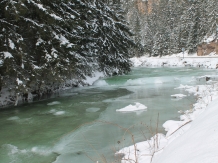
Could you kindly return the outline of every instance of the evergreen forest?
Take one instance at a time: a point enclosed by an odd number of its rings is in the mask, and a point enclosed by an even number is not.
[[[123,0],[123,8],[126,14],[126,18],[130,24],[130,28],[131,28],[134,34],[134,42],[138,45],[134,52],[134,56],[139,56],[145,54],[152,56],[160,56],[169,55],[181,52],[183,48],[191,54],[196,52],[197,46],[205,41],[209,37],[213,37],[213,40],[217,40],[218,36],[218,0],[143,0],[125,1]]]
[[[106,75],[116,75],[129,72],[131,65],[129,59],[130,55],[129,48],[135,45],[131,37],[132,34],[127,25],[120,3],[104,0],[12,0],[2,0],[0,3],[0,78],[0,90],[7,87],[14,95],[18,96],[34,92],[40,95],[59,89],[61,85],[74,86],[84,85],[83,81],[86,76],[92,76],[95,71],[103,72]]]
[[[7,88],[12,94],[11,98],[30,93],[41,95],[60,89],[61,85],[74,86],[84,85],[84,79],[88,76],[92,77],[96,71],[101,72],[108,76],[124,74],[129,72],[131,67],[130,57],[146,55],[151,56],[163,56],[181,52],[183,48],[190,53],[196,52],[197,46],[203,42],[209,37],[213,37],[217,41],[218,33],[218,0],[107,0],[6,0],[2,0],[0,4],[0,91]]]

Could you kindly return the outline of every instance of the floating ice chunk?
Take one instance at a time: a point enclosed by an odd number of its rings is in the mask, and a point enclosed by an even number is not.
[[[65,114],[65,111],[58,111],[54,113],[54,115],[58,115],[56,116],[61,115]]]
[[[180,94],[173,94],[175,95],[171,95],[171,97],[178,98],[182,98],[187,96],[188,95]]]
[[[145,110],[148,108],[146,106],[140,103],[136,102],[135,105],[129,105],[121,109],[118,109],[115,111],[120,112],[131,112]]]
[[[95,107],[86,109],[87,112],[96,112],[100,110],[100,108],[93,108]]]
[[[49,105],[55,105],[62,104],[58,101],[53,101],[53,102],[46,104]]]
[[[20,118],[18,116],[14,116],[9,118],[6,120],[16,121],[14,120],[19,120]]]

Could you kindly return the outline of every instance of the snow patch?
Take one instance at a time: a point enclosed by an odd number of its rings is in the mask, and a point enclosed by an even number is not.
[[[40,38],[39,37],[36,43],[36,46],[38,46],[45,41]]]
[[[16,80],[18,85],[22,85],[23,84],[23,80],[22,82],[18,77]]]
[[[15,45],[12,40],[9,39],[9,47],[12,49],[16,48],[15,47]]]
[[[90,76],[86,76],[86,80],[85,78],[84,83],[86,83],[88,85],[93,85],[94,82],[103,77],[104,77],[104,74],[101,72],[96,71],[96,73],[95,71],[91,77]]]
[[[57,20],[62,20],[62,18],[54,14],[50,14],[50,16]]]
[[[189,66],[194,67],[199,67],[204,68],[215,69],[218,62],[218,58],[217,58],[212,55],[207,56],[203,57],[202,56],[200,57],[195,54],[190,56],[186,51],[184,54],[184,59],[183,57],[183,53],[174,54],[170,56],[156,57],[147,57],[145,56],[138,58],[135,57],[130,59],[132,63],[133,67],[137,67],[141,66],[146,67],[166,67],[164,66],[171,67],[185,67]],[[212,57],[214,58],[209,58]]]
[[[8,52],[3,52],[4,55],[4,59],[9,58],[13,58],[12,54]]]

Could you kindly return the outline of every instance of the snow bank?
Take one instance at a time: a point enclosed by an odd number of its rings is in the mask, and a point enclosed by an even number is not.
[[[218,145],[218,125],[217,121],[218,109],[217,110],[218,102],[218,83],[214,81],[209,81],[210,85],[199,85],[195,86],[181,85],[176,89],[183,89],[188,92],[193,94],[198,97],[198,101],[194,104],[192,109],[184,111],[179,112],[183,114],[180,117],[180,121],[175,121],[169,120],[164,123],[163,126],[167,132],[166,136],[162,134],[157,134],[149,140],[142,142],[137,143],[129,147],[126,147],[117,152],[115,155],[124,155],[124,156],[121,162],[124,163],[192,163],[205,163],[218,162],[218,157],[217,153]],[[147,66],[145,65],[162,66],[163,60],[155,58],[147,59],[143,58],[135,60],[135,58],[131,59],[136,63],[132,65],[136,65]],[[204,67],[212,68],[216,68],[217,59],[213,58],[209,64],[207,59],[199,59],[198,63],[193,60],[193,62],[187,60],[186,64],[191,62],[190,66],[200,65]],[[180,61],[176,62],[176,59],[171,59],[171,61],[165,63],[167,64],[176,66],[181,65]],[[176,94],[175,97],[180,97],[185,95]]]
[[[167,163],[175,163],[173,162],[180,163],[212,163],[218,162],[217,148],[218,146],[218,125],[217,120],[218,110],[217,108],[218,104],[218,100],[212,102],[203,113],[199,115],[196,119],[191,125],[190,129],[183,134],[183,135],[179,137],[165,148],[162,154],[161,154],[155,158],[154,163],[166,162]]]
[[[133,67],[143,66],[144,67],[159,67],[163,66],[172,67],[183,67],[188,66],[195,67],[199,67],[213,69],[217,68],[218,62],[218,58],[214,57],[213,55],[211,56],[203,57],[199,57],[195,55],[189,56],[188,55],[186,52],[183,59],[183,54],[181,53],[178,54],[170,56],[158,57],[143,57],[137,58],[135,57],[130,59],[132,62]]]
[[[16,93],[13,91],[8,91],[10,90],[6,88],[2,88],[2,89],[0,92],[0,107],[4,107],[8,105],[14,105],[15,103],[14,94]],[[108,84],[104,81],[100,81],[100,79],[99,82],[97,80],[101,78],[105,76],[102,72],[94,72],[92,75],[92,77],[88,76],[86,76],[84,80],[82,82],[83,84],[77,86],[92,85],[95,83],[95,82],[99,84],[98,86],[104,86]],[[62,91],[67,89],[71,89],[75,83],[76,86],[79,83],[75,80],[67,80],[66,82],[61,84],[58,89],[55,89],[51,88],[53,91],[54,92]],[[29,91],[28,94],[28,102],[31,102],[33,99],[34,94],[33,96]],[[56,105],[61,104],[58,102],[51,102],[46,105]],[[16,80],[18,85],[22,85],[23,83],[23,81],[22,81],[17,78]],[[22,103],[23,98],[21,95],[18,97],[18,101]],[[4,53],[6,54],[5,57],[9,57],[10,59],[10,55],[8,53]],[[0,63],[1,65],[1,61],[0,59]],[[37,68],[36,65],[35,68]]]
[[[121,109],[117,109],[116,111],[119,112],[133,112],[138,111],[145,110],[148,108],[146,106],[140,103],[136,102],[135,105],[129,105]]]
[[[85,78],[84,83],[86,83],[88,85],[93,85],[94,82],[103,77],[104,77],[104,74],[101,72],[94,72],[92,76],[93,77],[87,76],[86,75],[86,80]]]
[[[121,153],[125,155],[123,158],[122,163],[133,163],[134,161],[138,161],[138,163],[150,163],[152,159],[152,163],[185,163],[205,163],[218,162],[217,148],[218,146],[218,125],[217,121],[218,109],[217,110],[218,102],[218,83],[211,85],[199,85],[194,87],[190,87],[186,86],[185,90],[190,92],[199,97],[197,101],[193,106],[193,108],[184,112],[180,112],[184,114],[180,116],[181,121],[174,121],[170,120],[165,122],[163,126],[167,132],[167,135],[158,134],[153,137],[149,140],[142,142],[137,143],[132,146],[124,148],[117,152],[116,154]]]

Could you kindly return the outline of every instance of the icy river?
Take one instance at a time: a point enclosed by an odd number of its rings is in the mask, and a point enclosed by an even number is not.
[[[193,68],[133,68],[132,72],[127,75],[120,76],[101,79],[92,86],[88,87],[76,88],[62,92],[57,96],[50,99],[24,104],[17,107],[8,108],[0,111],[0,162],[5,163],[75,163],[107,162],[111,163],[115,161],[114,153],[121,148],[133,144],[133,140],[136,142],[143,141],[149,138],[157,132],[165,133],[161,125],[167,120],[172,119],[176,120],[180,118],[178,111],[190,109],[197,98],[180,89],[173,89],[181,85],[194,85],[204,83],[205,85],[205,80],[200,80],[198,77],[205,75],[212,75],[216,74],[216,70],[209,70]],[[126,113],[115,111],[117,110],[136,103],[136,102],[147,106],[147,110],[135,112]],[[181,99],[171,98],[172,94],[183,94],[188,96]]]

